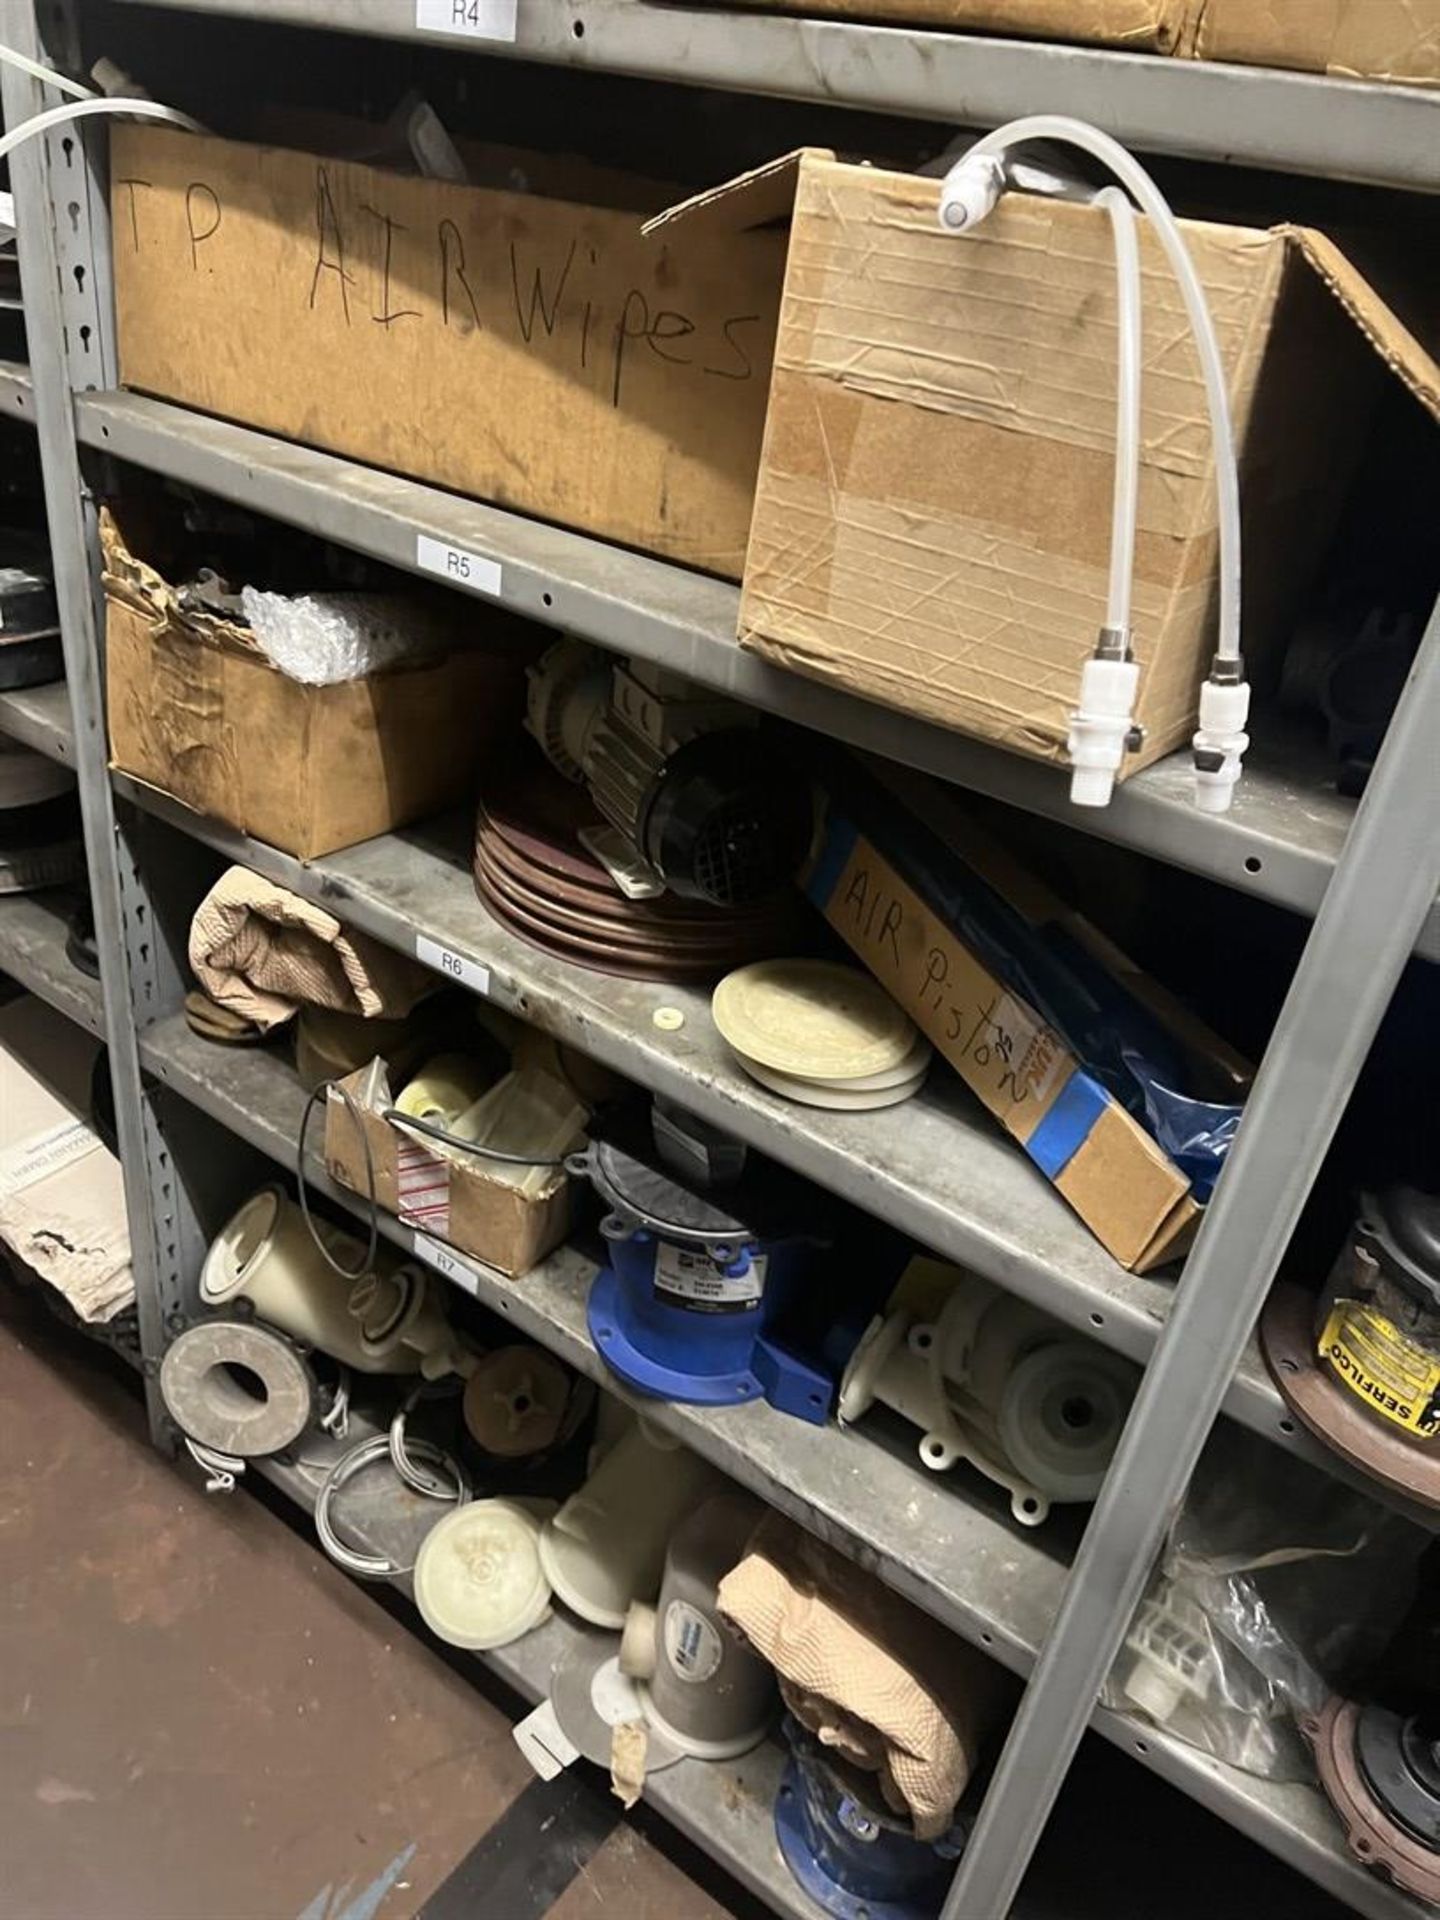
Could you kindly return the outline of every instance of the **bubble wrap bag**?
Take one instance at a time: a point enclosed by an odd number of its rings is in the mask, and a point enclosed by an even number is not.
[[[302,684],[324,686],[360,679],[399,663],[437,650],[435,633],[428,619],[401,598],[375,594],[342,592],[292,596],[262,591],[246,586],[239,597],[257,645],[280,671]]]

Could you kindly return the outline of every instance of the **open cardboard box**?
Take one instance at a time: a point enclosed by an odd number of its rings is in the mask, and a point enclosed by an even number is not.
[[[844,163],[806,149],[684,203],[651,222],[653,232],[705,234],[719,250],[752,225],[790,222],[788,262],[740,616],[740,643],[777,664],[1038,759],[1064,762],[1069,721],[1105,610],[1113,481],[1117,306],[1111,228],[1102,208],[1011,193],[975,233],[960,237],[939,228],[937,180]],[[1433,423],[1440,414],[1440,368],[1338,249],[1318,232],[1181,222],[1208,295],[1227,371],[1242,471],[1245,654],[1257,682],[1325,553],[1358,454],[1389,382],[1400,382]],[[1189,740],[1215,634],[1216,521],[1210,439],[1200,366],[1177,290],[1152,229],[1140,221],[1145,366],[1134,619],[1143,746],[1121,768],[1123,778]]]
[[[517,1279],[563,1241],[571,1225],[574,1183],[564,1170],[552,1169],[533,1195],[489,1171],[482,1160],[440,1148],[433,1152],[382,1115],[393,1102],[386,1062],[379,1058],[332,1086],[327,1097],[324,1151],[326,1170],[337,1183],[369,1200],[372,1169],[375,1204],[407,1225]]]
[[[520,718],[523,656],[509,643],[510,621],[498,610],[486,617],[495,624],[496,652],[457,632],[449,634],[451,650],[328,687],[302,684],[277,669],[259,649],[246,627],[203,611],[183,611],[170,581],[130,550],[117,508],[102,515],[107,611],[106,684],[111,764],[196,810],[304,859],[318,857],[468,800],[482,751]],[[417,621],[432,612],[417,602]]]

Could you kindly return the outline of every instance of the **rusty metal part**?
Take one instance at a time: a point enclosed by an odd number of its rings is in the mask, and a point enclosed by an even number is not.
[[[1289,1409],[1312,1432],[1341,1457],[1388,1488],[1430,1508],[1440,1509],[1440,1454],[1406,1438],[1399,1428],[1387,1428],[1366,1412],[1364,1405],[1323,1366],[1315,1349],[1313,1298],[1299,1286],[1277,1284],[1260,1319],[1259,1336],[1264,1359]]]
[[[1360,1704],[1334,1695],[1319,1715],[1301,1719],[1301,1730],[1313,1748],[1322,1785],[1345,1829],[1347,1844],[1358,1859],[1387,1876],[1398,1888],[1430,1903],[1440,1902],[1440,1854],[1405,1831],[1386,1810],[1366,1779],[1357,1750],[1357,1735],[1363,1710]]]

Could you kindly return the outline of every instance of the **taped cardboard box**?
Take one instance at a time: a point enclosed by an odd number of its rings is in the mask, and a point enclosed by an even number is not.
[[[481,1159],[430,1151],[383,1117],[383,1109],[392,1104],[387,1065],[379,1059],[330,1088],[326,1106],[325,1163],[332,1180],[369,1199],[372,1169],[375,1203],[402,1222],[513,1278],[519,1278],[564,1240],[571,1224],[574,1184],[564,1170],[553,1170],[532,1196],[486,1169]]]
[[[1337,77],[1428,85],[1440,84],[1440,0],[738,0],[756,10],[944,30],[1107,46],[1123,50],[1322,72]]]
[[[998,918],[1058,935],[1057,951],[1083,955],[1093,978],[1108,973],[1118,995],[1136,1001],[1186,1068],[1191,1083],[1183,1103],[1187,1126],[1225,1114],[1229,1128],[1249,1080],[1247,1063],[1067,906],[931,783],[888,771],[873,781],[852,764],[846,776],[832,778],[822,826],[803,877],[805,891],[835,929],[1120,1264],[1143,1273],[1183,1253],[1201,1216],[1189,1176],[1080,1059],[1021,983],[1045,981],[1044,968],[1015,963],[993,932]],[[998,917],[979,908],[982,889],[1001,903]]]
[[[784,252],[782,235],[737,230],[722,248],[684,231],[647,241],[640,220],[665,202],[665,188],[629,210],[559,198],[557,168],[542,162],[532,171],[546,193],[457,185],[295,151],[248,145],[143,125],[117,125],[111,134],[114,271],[122,384],[731,577],[741,574],[762,431]],[[577,194],[595,180],[577,170]]]
[[[452,652],[331,686],[302,685],[272,665],[243,626],[202,611],[181,611],[174,588],[158,571],[130,552],[116,519],[107,512],[102,523],[107,604],[106,682],[111,764],[196,810],[301,858],[314,858],[468,800],[486,743],[514,725],[521,707],[521,664],[517,654],[461,643]]]
[[[1062,762],[1081,675],[1104,617],[1113,477],[1116,298],[1112,235],[1102,209],[1010,194],[977,232],[962,239],[939,229],[936,181],[842,163],[811,149],[765,170],[773,212],[792,211],[789,259],[740,616],[741,644],[783,666],[1042,760]],[[1328,239],[1304,228],[1264,230],[1185,222],[1186,239],[1209,298],[1229,379],[1242,471],[1245,547],[1244,648],[1256,683],[1325,550],[1353,463],[1390,378],[1403,382],[1433,421],[1440,410],[1440,368]],[[1203,380],[1178,293],[1149,224],[1140,222],[1145,364],[1134,618],[1143,747],[1121,769],[1125,777],[1188,740],[1213,642],[1216,515]],[[706,229],[749,216],[753,179],[690,201],[664,218]]]

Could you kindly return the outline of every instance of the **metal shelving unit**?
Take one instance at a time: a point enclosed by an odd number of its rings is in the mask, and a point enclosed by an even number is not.
[[[1338,1466],[1291,1422],[1248,1337],[1257,1311],[1402,967],[1413,952],[1440,960],[1431,746],[1440,722],[1440,614],[1433,624],[1365,801],[1357,809],[1330,792],[1306,746],[1265,731],[1231,816],[1196,815],[1178,758],[1135,777],[1105,813],[1074,818],[1059,775],[766,666],[737,648],[735,588],[553,527],[116,389],[103,170],[89,141],[51,139],[19,150],[12,161],[35,369],[0,366],[0,412],[39,425],[74,716],[34,695],[0,700],[0,723],[78,768],[95,893],[104,990],[92,1018],[109,1031],[146,1354],[153,1360],[191,1316],[216,1176],[186,1139],[195,1109],[282,1166],[293,1166],[302,1093],[292,1070],[272,1054],[219,1050],[192,1036],[179,1013],[184,981],[163,930],[166,847],[202,845],[252,866],[395,947],[414,953],[418,935],[459,960],[478,990],[631,1077],[665,1091],[902,1229],[1148,1366],[1126,1439],[1078,1548],[1061,1526],[1026,1534],[979,1483],[938,1483],[867,1434],[797,1427],[761,1406],[716,1413],[666,1406],[656,1416],[698,1451],[995,1656],[1029,1684],[946,1910],[948,1920],[1004,1913],[1087,1724],[1363,1914],[1391,1920],[1423,1911],[1354,1862],[1322,1796],[1238,1774],[1095,1701],[1175,1502],[1218,1411],[1337,1475]],[[107,459],[127,460],[414,572],[420,536],[499,562],[498,602],[533,619],[666,664],[761,708],[1315,919],[1226,1175],[1179,1282],[1125,1274],[958,1087],[932,1089],[892,1115],[821,1115],[773,1099],[739,1073],[714,1035],[703,994],[598,978],[539,953],[494,923],[472,893],[460,827],[439,821],[305,864],[198,815],[106,767],[93,477]],[[505,44],[417,29],[415,0],[157,0],[179,12],[374,34],[484,54],[973,125],[1041,109],[1078,112],[1143,150],[1412,188],[1440,189],[1440,102],[1418,91],[1081,49],[630,0],[519,0],[517,36]],[[781,1912],[812,1913],[776,1856],[767,1815],[776,1761],[764,1752],[738,1775],[690,1764],[656,1778],[647,1797]],[[565,1249],[520,1283],[423,1245],[392,1220],[385,1232],[593,1378],[607,1377],[584,1329],[585,1260]],[[80,18],[73,0],[46,7],[43,38],[33,0],[3,0],[10,43],[78,69]],[[54,943],[37,921],[0,919],[0,962],[54,995]],[[555,1622],[491,1663],[534,1698],[573,1629]],[[8,71],[4,103],[11,123],[50,103],[42,85]],[[301,1503],[313,1501],[314,1466],[290,1464],[271,1476]],[[685,1015],[673,1034],[652,1024],[660,1003]],[[359,1204],[311,1168],[317,1187],[353,1212]]]

